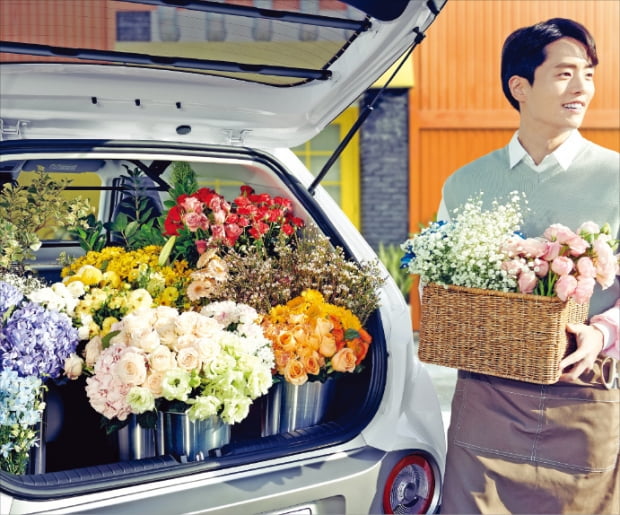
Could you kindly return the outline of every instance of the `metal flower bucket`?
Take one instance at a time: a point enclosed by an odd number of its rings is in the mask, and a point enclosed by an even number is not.
[[[118,431],[117,434],[119,453],[119,459],[123,461],[148,458],[156,455],[156,445],[155,430],[144,428],[139,424],[135,415],[128,416],[129,423]]]
[[[162,455],[169,454],[182,461],[201,461],[208,457],[210,451],[220,448],[230,442],[230,426],[215,415],[204,420],[191,421],[186,413],[164,411],[159,413],[158,428],[158,453]]]
[[[294,385],[284,381],[274,384],[264,399],[264,404],[261,435],[268,436],[280,433],[284,433],[315,425],[321,422],[331,401],[334,391],[334,380],[329,380],[324,383],[318,382],[307,382],[302,385]]]

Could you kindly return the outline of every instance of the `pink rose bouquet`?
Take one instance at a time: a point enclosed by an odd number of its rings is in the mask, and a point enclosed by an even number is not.
[[[280,236],[290,239],[298,228],[303,226],[303,221],[293,215],[293,207],[290,200],[282,197],[271,197],[268,193],[256,194],[250,186],[245,185],[240,187],[241,193],[230,204],[225,198],[209,188],[201,188],[191,194],[180,194],[168,210],[163,224],[165,236],[173,238],[171,252],[172,258],[185,257],[194,265],[200,256],[210,249],[219,249],[234,248],[240,251],[249,246],[257,246],[269,253]]]
[[[619,263],[618,256],[614,254],[618,242],[611,238],[609,224],[601,227],[590,221],[582,224],[576,232],[560,224],[553,224],[546,229],[541,237],[531,238],[523,238],[518,235],[514,235],[503,243],[501,250],[509,258],[501,264],[506,273],[517,281],[518,290],[522,293],[532,293],[545,296],[556,296],[563,301],[573,298],[577,304],[584,304],[590,300],[597,282],[604,289],[610,287],[619,271]]]

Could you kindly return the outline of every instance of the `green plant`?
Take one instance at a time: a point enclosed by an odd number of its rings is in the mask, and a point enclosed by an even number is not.
[[[399,244],[383,244],[381,241],[378,248],[378,257],[394,280],[404,297],[408,300],[413,281],[412,275],[405,269],[401,268],[401,259],[403,255],[403,252]]]
[[[39,231],[46,229],[53,231],[66,230],[72,231],[84,226],[84,220],[91,210],[88,200],[77,197],[67,201],[61,194],[71,181],[65,179],[55,180],[39,165],[30,185],[22,185],[11,183],[4,184],[0,193],[0,231],[3,235],[3,244],[0,250],[0,267],[6,268],[34,257],[41,244]]]
[[[104,224],[105,228],[116,234],[121,238],[123,246],[131,251],[150,245],[161,245],[165,243],[157,216],[153,212],[153,208],[150,202],[147,189],[143,185],[143,175],[139,168],[132,170],[124,164],[127,171],[125,178],[127,185],[124,189],[122,199],[118,206],[120,209],[112,223]]]

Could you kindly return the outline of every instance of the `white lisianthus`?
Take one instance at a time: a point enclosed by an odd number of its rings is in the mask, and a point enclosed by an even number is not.
[[[170,401],[174,400],[187,401],[191,392],[190,379],[190,374],[185,370],[178,368],[168,370],[165,374],[161,384],[162,390],[162,395],[165,399]]]
[[[245,419],[248,415],[250,406],[252,401],[246,397],[236,397],[224,400],[224,405],[220,416],[225,423],[232,424],[237,423]]]
[[[190,401],[191,405],[187,413],[190,420],[194,421],[199,420],[204,420],[212,416],[217,415],[221,405],[221,401],[216,396],[210,395],[204,395]]]
[[[148,411],[153,411],[155,408],[155,399],[152,392],[147,388],[139,386],[134,386],[129,391],[127,395],[127,401],[133,413],[138,414],[144,413]]]

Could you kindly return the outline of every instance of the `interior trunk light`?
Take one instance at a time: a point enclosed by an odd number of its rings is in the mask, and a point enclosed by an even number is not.
[[[383,506],[386,514],[411,514],[426,513],[434,497],[435,479],[432,467],[424,456],[417,454],[412,454],[403,458],[394,466],[389,475],[383,492]]]

